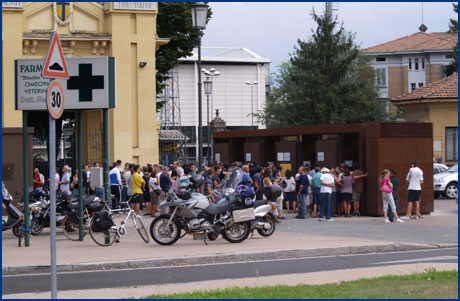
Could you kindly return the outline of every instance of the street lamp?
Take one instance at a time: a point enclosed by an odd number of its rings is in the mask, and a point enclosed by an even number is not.
[[[210,113],[212,116],[213,108],[213,95],[212,90],[213,78],[219,76],[220,74],[221,73],[213,68],[210,68],[209,71],[203,68],[203,69],[200,70],[208,77],[210,77],[211,81],[211,108]],[[208,153],[211,154],[213,153],[212,149],[212,145],[211,143],[212,139],[212,134],[210,130],[210,124],[208,119],[208,129],[209,145],[211,145],[211,150],[208,149]],[[208,111],[209,109],[209,102],[208,104]],[[209,154],[208,156],[208,163],[209,161]]]
[[[251,112],[252,120],[251,129],[253,129],[253,123],[254,125],[253,120],[253,85],[257,85],[258,83],[259,82],[255,81],[252,83],[249,81],[247,81],[246,84],[251,86]]]
[[[209,95],[212,95],[212,81],[210,80],[210,76],[206,76],[206,80],[204,82],[204,86],[205,92],[207,99],[207,117],[208,133],[208,137],[207,156],[207,163],[211,162],[210,161],[210,151],[209,147],[211,142],[210,135],[210,127],[209,108]]]
[[[197,2],[189,6],[191,7],[192,21],[193,26],[198,30],[198,70],[201,70],[201,30],[206,28],[208,6],[202,2]],[[201,78],[201,72],[198,72],[198,109],[199,117],[198,115],[199,123],[198,131],[199,157],[199,171],[201,171],[203,167],[203,151],[202,153],[203,146],[203,142],[202,111],[202,92],[201,85],[202,87]]]

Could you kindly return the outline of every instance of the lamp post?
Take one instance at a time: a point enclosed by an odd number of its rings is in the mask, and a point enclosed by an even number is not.
[[[210,136],[210,127],[209,108],[209,96],[212,95],[212,81],[210,80],[210,76],[206,76],[206,80],[204,82],[204,86],[205,92],[207,99],[207,119],[208,133],[208,137],[207,156],[207,163],[211,162],[210,161],[210,145],[211,141]]]
[[[206,28],[208,6],[202,2],[197,2],[189,6],[191,7],[192,21],[193,26],[198,30],[198,70],[201,70],[201,30]],[[203,145],[203,138],[202,115],[202,92],[201,85],[202,87],[201,78],[201,72],[198,72],[198,115],[199,122],[198,131],[199,171],[202,171],[203,166],[203,151],[202,153]]]
[[[219,76],[220,74],[220,72],[211,67],[209,71],[203,68],[203,69],[200,70],[208,77],[210,77],[211,81],[211,108],[210,113],[212,116],[213,108],[213,94],[212,92],[213,78]],[[212,155],[213,152],[212,147],[212,134],[210,128],[209,117],[208,120],[208,130],[209,144],[207,145],[211,145],[211,150],[208,149],[208,154],[210,154]],[[209,155],[208,156],[208,164],[209,162]],[[209,102],[208,104],[208,111],[209,109]]]
[[[254,128],[253,123],[254,125],[253,120],[253,86],[258,84],[257,80],[256,82],[255,80],[252,84],[250,81],[247,81],[246,84],[251,86],[251,115],[252,119],[251,128],[252,129]]]

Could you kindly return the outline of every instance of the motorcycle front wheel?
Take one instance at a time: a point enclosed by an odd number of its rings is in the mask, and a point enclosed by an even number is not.
[[[155,218],[152,222],[150,226],[150,232],[151,236],[155,242],[161,245],[172,245],[180,238],[181,230],[180,226],[177,222],[173,221],[169,224],[168,228],[167,225],[169,218],[161,217],[162,216]]]
[[[223,237],[229,242],[232,243],[239,243],[243,241],[249,236],[250,232],[250,226],[249,222],[242,222],[240,223],[234,223],[234,224],[230,226],[225,228],[222,232]]]
[[[36,235],[40,234],[43,230],[45,226],[44,219],[45,218],[39,217],[35,218],[32,218],[31,223],[33,223],[33,225],[31,229],[31,233],[32,235]]]
[[[276,224],[272,217],[265,215],[265,216],[261,218],[261,222],[266,223],[268,223],[271,227],[271,228],[267,230],[265,229],[257,229],[258,232],[261,236],[266,237],[270,236],[275,232]]]

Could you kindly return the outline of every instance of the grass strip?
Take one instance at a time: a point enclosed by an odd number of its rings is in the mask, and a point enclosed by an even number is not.
[[[394,275],[348,281],[333,284],[313,285],[302,285],[290,286],[284,285],[256,287],[246,287],[242,288],[236,287],[208,291],[206,290],[196,291],[189,293],[182,293],[163,295],[152,294],[144,299],[308,299],[369,299],[458,299],[458,271],[437,271],[434,269],[427,269],[425,272],[407,275]]]

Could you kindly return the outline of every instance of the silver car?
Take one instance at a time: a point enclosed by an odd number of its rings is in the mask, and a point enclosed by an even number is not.
[[[434,198],[441,196],[451,199],[457,198],[458,194],[458,163],[449,168],[447,171],[440,173],[434,175]]]

